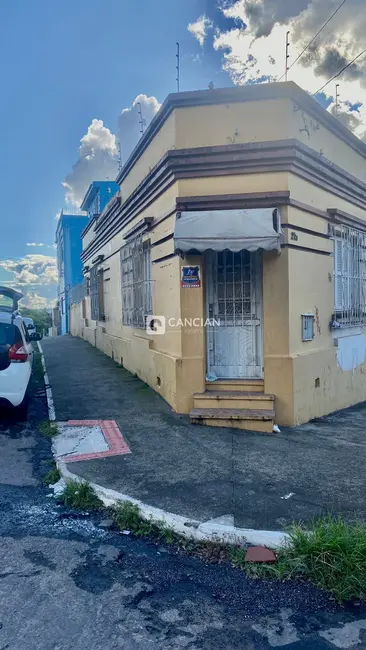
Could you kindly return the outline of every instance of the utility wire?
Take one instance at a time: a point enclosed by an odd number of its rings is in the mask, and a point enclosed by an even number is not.
[[[349,67],[357,60],[363,55],[366,53],[366,49],[365,49],[360,53],[350,62],[346,65],[335,75],[324,84],[320,89],[316,91],[316,92],[312,94],[315,95],[319,93],[330,83],[335,79],[338,77]]]
[[[302,56],[309,48],[323,30],[330,22],[332,19],[338,12],[343,6],[346,2],[348,0],[343,0],[342,2],[326,22],[312,39],[301,52],[295,60],[290,66],[287,71],[288,72],[298,61]],[[285,75],[287,73],[284,73],[278,80],[279,83]]]

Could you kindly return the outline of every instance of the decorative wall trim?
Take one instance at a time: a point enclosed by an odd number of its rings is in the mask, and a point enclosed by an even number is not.
[[[330,218],[328,212],[318,209],[314,206],[304,203],[290,197],[289,206],[294,207],[304,212],[312,214],[320,217],[329,221]]]
[[[273,191],[271,192],[261,192],[241,194],[214,195],[198,196],[177,197],[176,201],[177,207],[177,211],[203,211],[227,209],[244,209],[277,207],[281,205],[286,205],[289,203],[290,191]]]
[[[336,165],[305,145],[296,140],[279,141],[229,145],[168,151],[123,204],[102,214],[95,227],[96,236],[82,253],[82,258],[85,262],[94,252],[121,230],[168,189],[177,179],[213,177],[218,176],[285,172],[294,174],[326,191],[366,210],[366,183]],[[270,198],[269,205],[277,197],[279,203],[289,204],[304,210],[304,205],[289,198],[289,193],[284,190],[278,193],[264,193],[248,194],[248,202],[242,207],[254,207],[257,200],[264,207],[266,203],[265,194]],[[230,198],[238,209],[246,199],[246,195],[239,195],[238,201],[231,195],[223,195],[223,205]],[[177,203],[181,206],[185,202],[196,197],[177,197]],[[329,215],[320,211],[309,210],[307,205],[307,210],[329,219]],[[206,209],[210,209],[211,205],[207,199]],[[220,197],[215,197],[215,202],[219,201]]]
[[[172,233],[160,239],[151,243],[151,248],[153,248],[166,242],[174,238],[174,233]]]
[[[125,234],[124,239],[127,241],[133,238],[150,230],[152,224],[154,220],[154,217],[146,217],[141,219],[138,223]]]
[[[317,231],[300,226],[294,224],[288,223],[282,223],[281,225],[283,229],[289,229],[306,234],[308,234],[316,237],[323,238],[328,240],[332,237],[329,234],[321,233]]]
[[[152,264],[154,264],[165,261],[178,256],[176,253],[171,253],[155,260],[152,260]]]
[[[274,83],[239,86],[228,88],[170,94],[166,99],[123,167],[117,178],[117,183],[121,184],[128,175],[132,168],[157,134],[174,109],[198,106],[216,105],[250,101],[259,101],[275,99],[290,99],[296,107],[304,110],[327,129],[345,142],[352,148],[366,158],[366,145],[355,136],[340,122],[307,93],[293,82],[286,83]]]
[[[332,222],[339,223],[352,226],[361,230],[366,230],[366,218],[363,220],[349,213],[343,211],[336,208],[331,208],[327,210]]]
[[[299,246],[294,244],[286,243],[282,244],[281,243],[281,248],[284,249],[292,249],[301,251],[306,252],[308,252],[325,256],[331,256],[332,254],[331,252],[315,249],[308,247]]]

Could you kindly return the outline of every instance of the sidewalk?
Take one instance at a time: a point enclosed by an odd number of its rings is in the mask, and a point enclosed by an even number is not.
[[[363,495],[366,463],[366,406],[362,405],[313,423],[272,435],[190,425],[187,416],[179,416],[151,389],[85,341],[68,336],[41,341],[53,394],[57,421],[76,420],[115,420],[132,453],[69,463],[68,469],[82,478],[140,500],[149,505],[196,520],[205,521],[229,515],[234,516],[235,527],[268,530],[284,530],[293,520],[307,522],[315,516],[331,511],[352,519],[356,516],[366,520],[366,503]]]

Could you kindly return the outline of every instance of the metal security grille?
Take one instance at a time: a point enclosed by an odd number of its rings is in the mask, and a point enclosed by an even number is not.
[[[91,316],[92,320],[99,320],[98,297],[98,271],[96,266],[91,268],[90,275],[90,286],[91,308]]]
[[[222,378],[258,378],[262,376],[261,313],[261,258],[259,254],[252,254],[247,251],[233,252],[227,250],[217,253],[210,251],[206,254],[206,290],[207,312],[210,322],[207,333],[208,351],[208,371]]]
[[[86,295],[86,289],[85,282],[84,282],[75,286],[70,289],[69,296],[70,304],[76,304],[81,302]]]
[[[123,324],[140,328],[145,328],[146,316],[152,314],[152,284],[150,242],[142,240],[141,236],[136,238],[133,242],[128,244],[121,249],[122,303],[122,320]]]
[[[224,326],[231,326],[242,325],[244,319],[251,318],[253,315],[251,286],[252,272],[250,254],[246,251],[235,253],[227,251],[217,253],[216,273],[218,316]]]
[[[366,323],[366,233],[344,225],[336,226],[334,234],[334,277],[335,299],[335,320],[345,325],[357,325]]]

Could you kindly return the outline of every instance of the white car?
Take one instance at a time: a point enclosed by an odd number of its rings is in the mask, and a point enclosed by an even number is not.
[[[16,295],[11,296],[14,302],[12,307],[2,305],[0,300],[0,403],[16,407],[23,404],[31,375],[34,353],[32,344],[32,340],[38,340],[42,337],[37,334],[29,335],[26,329],[22,318],[13,307],[17,307],[17,301],[19,298],[17,292],[12,292]],[[9,296],[13,290],[7,289],[0,287],[0,298]]]

